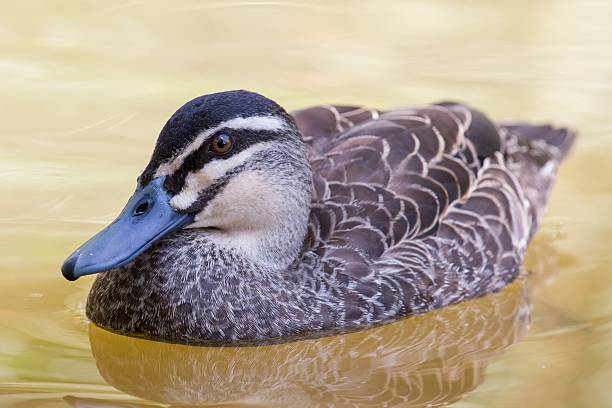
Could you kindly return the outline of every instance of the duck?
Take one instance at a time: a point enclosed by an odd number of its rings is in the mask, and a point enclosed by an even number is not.
[[[219,346],[270,344],[350,332],[390,322],[496,292],[520,276],[523,257],[542,216],[559,167],[577,138],[574,130],[519,121],[494,122],[483,113],[460,102],[444,102],[414,107],[382,110],[354,106],[320,105],[289,112],[272,100],[255,92],[235,90],[199,96],[180,107],[162,128],[149,161],[138,178],[136,189],[117,219],[66,258],[60,270],[67,280],[97,273],[86,302],[86,317],[96,326],[120,334],[164,342]]]

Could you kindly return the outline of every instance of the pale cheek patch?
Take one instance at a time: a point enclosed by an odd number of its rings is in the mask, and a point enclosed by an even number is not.
[[[271,180],[268,174],[253,170],[242,172],[233,177],[224,189],[215,196],[200,213],[195,216],[194,222],[186,228],[198,228],[215,227],[204,231],[209,240],[223,250],[232,252],[257,264],[280,269],[286,268],[295,258],[301,247],[306,230],[309,211],[309,200],[301,200],[291,195],[286,195],[285,189]]]
[[[231,157],[225,160],[219,159],[205,165],[202,169],[188,174],[185,180],[185,184],[182,190],[171,199],[170,203],[173,208],[180,210],[185,210],[195,203],[201,193],[233,169],[249,160],[253,155],[269,148],[274,143],[270,142],[263,142],[254,145]]]
[[[173,197],[170,202],[171,206],[176,209],[183,210],[188,208],[196,201],[198,197],[198,193],[194,191],[187,191]]]
[[[278,246],[292,248],[294,240],[289,237],[282,237],[285,228],[283,220],[291,219],[292,206],[282,205],[287,202],[275,186],[271,185],[268,179],[262,174],[252,171],[248,171],[238,175],[194,218],[194,222],[186,228],[198,228],[215,227],[216,229],[207,232],[209,238],[217,245],[228,250],[237,251],[248,258],[258,263],[271,261],[269,251],[261,249]]]
[[[280,203],[284,201],[279,191],[275,188],[259,173],[252,171],[247,171],[234,177],[222,191],[209,202],[205,209],[196,215],[194,224],[190,225],[189,228],[214,226],[221,228],[229,233],[233,231],[258,230],[264,227],[275,226],[285,209]]]

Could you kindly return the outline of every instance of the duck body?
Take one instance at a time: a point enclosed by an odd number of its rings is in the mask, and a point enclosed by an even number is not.
[[[150,162],[140,178],[137,191],[118,220],[74,253],[61,269],[68,279],[100,271],[87,299],[87,317],[97,325],[116,332],[170,342],[233,345],[286,341],[369,327],[497,291],[518,277],[528,243],[536,229],[559,165],[570,149],[575,136],[570,130],[519,123],[494,124],[483,114],[456,102],[386,111],[342,106],[318,106],[287,114],[279,105],[260,95],[244,91],[230,91],[197,98],[178,109],[163,129]],[[126,256],[125,232],[117,230],[128,217],[130,235],[162,220],[167,226],[149,234]],[[162,193],[151,205],[150,215],[161,209],[155,221],[146,221],[135,209],[144,197],[151,197],[146,189]],[[224,140],[233,143],[229,153]]]

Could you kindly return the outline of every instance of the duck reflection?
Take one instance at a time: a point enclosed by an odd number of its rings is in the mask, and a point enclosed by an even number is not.
[[[401,407],[440,406],[457,400],[483,382],[484,369],[499,353],[522,337],[527,330],[530,310],[525,280],[520,279],[499,293],[368,330],[336,336],[274,345],[250,347],[200,347],[161,343],[118,335],[91,325],[89,333],[92,351],[101,374],[107,382],[122,391],[147,400],[182,406],[238,402],[246,404],[275,407],[344,406],[370,407],[393,406]],[[71,405],[78,406],[78,401],[72,400]],[[100,406],[113,406],[106,402]],[[89,399],[86,406],[93,406]]]

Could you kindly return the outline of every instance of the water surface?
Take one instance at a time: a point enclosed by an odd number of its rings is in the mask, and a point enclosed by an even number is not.
[[[611,406],[612,363],[612,71],[612,2],[590,0],[494,2],[448,1],[327,2],[255,1],[226,2],[94,1],[75,2],[47,1],[3,2],[0,17],[0,337],[0,407],[128,407],[227,403],[231,406],[438,406],[449,402],[458,407]],[[561,170],[546,216],[528,255],[529,277],[494,295],[361,333],[264,348],[212,349],[165,345],[117,336],[89,326],[84,316],[84,302],[93,277],[70,283],[62,279],[58,268],[65,256],[117,214],[131,193],[164,121],[183,102],[202,93],[242,87],[263,93],[290,109],[330,102],[386,107],[455,99],[483,108],[496,119],[515,118],[569,125],[581,131],[577,148]]]

